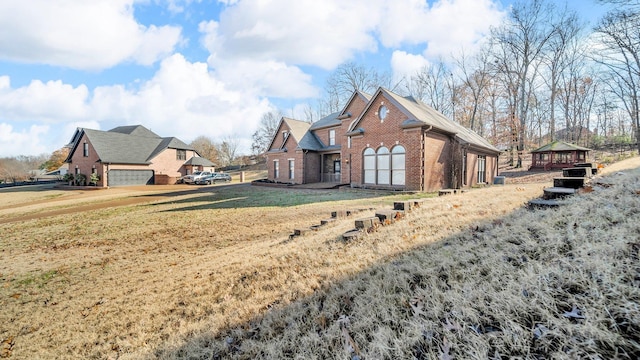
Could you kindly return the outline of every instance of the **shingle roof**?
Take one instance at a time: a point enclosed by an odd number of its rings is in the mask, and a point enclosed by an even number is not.
[[[323,147],[320,141],[317,137],[313,131],[307,131],[300,141],[298,143],[298,148],[305,150],[315,150],[313,151],[321,150]]]
[[[205,158],[201,157],[194,156],[188,160],[183,164],[187,165],[206,166],[208,166],[206,167],[213,166],[215,165],[209,160]]]
[[[336,126],[340,126],[341,122],[338,118],[338,116],[342,113],[340,112],[335,112],[317,121],[310,126],[309,130],[315,130],[328,127]]]
[[[497,153],[501,151],[495,147],[482,137],[471,130],[449,119],[436,110],[411,96],[403,97],[383,88],[379,88],[378,93],[382,93],[401,107],[405,109],[406,113],[410,118],[402,126],[409,127],[420,126],[424,125],[431,126],[441,131],[455,135],[462,141],[475,146]],[[354,122],[355,127],[359,121]]]
[[[290,130],[291,134],[298,143],[310,127],[309,123],[304,121],[283,117],[283,121],[287,124]]]
[[[568,143],[561,141],[555,141],[545,145],[537,149],[530,151],[533,153],[545,152],[554,151],[571,151],[578,150],[587,151],[591,151],[591,149]]]
[[[121,126],[108,131],[95,130],[82,128],[77,131],[81,133],[84,132],[97,154],[101,162],[106,163],[135,164],[149,164],[151,159],[167,148],[171,148],[187,150],[193,150],[193,148],[175,137],[171,137],[163,138],[140,125],[134,126]],[[74,145],[69,158],[78,146],[78,142],[81,137],[74,134]]]

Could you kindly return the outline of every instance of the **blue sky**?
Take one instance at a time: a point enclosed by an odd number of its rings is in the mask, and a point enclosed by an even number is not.
[[[239,139],[243,151],[248,153],[252,136],[265,112],[281,108],[286,115],[304,119],[303,110],[307,105],[314,106],[323,93],[325,79],[338,65],[351,61],[392,73],[396,77],[412,73],[435,58],[464,50],[467,54],[480,47],[491,26],[499,24],[507,12],[508,1],[494,0],[271,0],[1,0],[0,5],[0,157],[49,153],[65,145],[77,127],[107,130],[120,125],[142,124],[162,136],[176,136],[187,143],[203,134],[217,141],[229,138]],[[591,0],[570,0],[567,6],[580,12],[585,20],[596,21],[603,9]]]

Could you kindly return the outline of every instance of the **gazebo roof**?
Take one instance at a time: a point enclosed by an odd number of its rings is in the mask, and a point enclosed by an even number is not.
[[[568,143],[561,141],[555,141],[545,145],[537,149],[531,151],[531,153],[555,152],[568,151],[577,151],[575,150],[584,151],[591,151],[591,149]]]

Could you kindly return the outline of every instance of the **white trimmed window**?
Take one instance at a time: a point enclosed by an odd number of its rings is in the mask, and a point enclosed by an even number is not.
[[[392,185],[405,185],[405,149],[402,145],[397,145],[392,148],[391,153],[391,157]]]
[[[377,154],[377,159],[376,163],[377,167],[377,183],[383,185],[390,185],[390,156],[388,148],[383,146],[378,149]]]
[[[295,160],[291,159],[288,160],[289,170],[289,178],[290,180],[294,179],[294,164]]]
[[[329,146],[335,145],[336,144],[335,139],[336,141],[335,136],[336,132],[335,129],[331,129],[330,131],[329,129]]]
[[[363,155],[364,159],[363,164],[364,162],[364,183],[371,184],[376,184],[376,154],[374,149],[370,148],[366,148]]]
[[[364,183],[368,184],[387,185],[405,185],[405,166],[406,152],[404,147],[400,145],[395,145],[390,152],[387,147],[381,147],[376,151],[371,148],[366,148],[363,154]]]
[[[279,176],[279,160],[274,160],[274,179],[277,179]]]
[[[480,183],[486,183],[486,156],[484,155],[478,155],[478,178],[477,182]]]

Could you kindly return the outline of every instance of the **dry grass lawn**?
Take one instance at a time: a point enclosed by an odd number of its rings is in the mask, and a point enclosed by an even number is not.
[[[635,158],[607,167],[609,187],[593,186],[593,191],[571,198],[559,209],[532,211],[522,207],[527,200],[540,196],[548,182],[492,186],[453,196],[431,198],[401,221],[349,243],[339,236],[353,227],[354,218],[373,214],[373,209],[390,208],[395,201],[417,195],[346,190],[308,190],[262,188],[245,185],[121,188],[97,191],[41,190],[16,189],[0,192],[0,356],[12,359],[136,359],[211,358],[266,359],[293,358],[309,359],[490,358],[638,358],[640,351],[640,221],[640,158]],[[350,218],[341,219],[308,235],[288,240],[293,229],[318,224],[334,210],[363,210]]]

